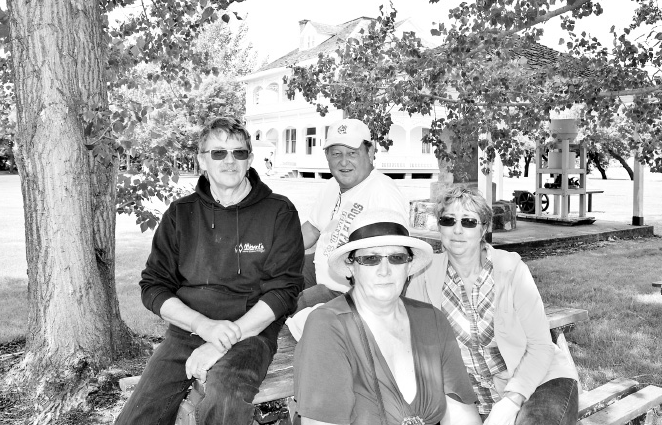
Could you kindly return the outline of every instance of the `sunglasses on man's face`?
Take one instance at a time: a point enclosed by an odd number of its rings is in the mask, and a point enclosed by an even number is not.
[[[384,255],[376,255],[354,256],[353,258],[358,264],[366,266],[376,266],[380,264],[383,258],[387,258],[389,263],[392,265],[400,265],[405,264],[412,261],[413,257],[407,253],[394,253],[396,254]]]
[[[231,153],[235,160],[244,160],[248,159],[250,152],[246,149],[233,149],[229,150],[225,149],[214,149],[210,150],[207,150],[199,152],[203,154],[210,152],[212,160],[223,160],[227,157],[228,153]]]
[[[456,217],[448,216],[441,216],[438,221],[439,225],[445,227],[450,227],[454,226],[457,221]],[[476,228],[479,222],[478,219],[472,218],[461,218],[460,221],[462,228]]]

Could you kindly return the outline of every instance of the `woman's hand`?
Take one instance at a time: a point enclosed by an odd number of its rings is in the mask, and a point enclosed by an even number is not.
[[[208,342],[194,350],[187,360],[185,366],[187,379],[194,377],[204,382],[206,381],[206,376],[207,372],[228,350],[218,351],[216,347]]]
[[[505,397],[493,406],[490,414],[484,423],[484,425],[514,425],[518,413],[520,409],[513,401]]]

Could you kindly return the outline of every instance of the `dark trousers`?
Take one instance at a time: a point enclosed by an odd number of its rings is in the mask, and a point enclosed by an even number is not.
[[[305,254],[302,272],[304,279],[304,289],[307,289],[317,284],[316,279],[315,267],[314,260],[314,252],[309,254]]]
[[[320,303],[325,303],[343,294],[342,292],[330,290],[325,285],[317,284],[316,280],[314,260],[314,254],[306,254],[302,273],[304,277],[305,288],[299,295],[295,314],[307,307],[312,307]]]
[[[276,345],[263,336],[255,336],[237,343],[208,371],[204,398],[196,408],[195,414],[197,424],[232,425],[251,425],[254,411],[252,403],[276,350]],[[178,408],[193,380],[186,377],[185,363],[192,351],[205,342],[198,337],[169,329],[164,340],[158,347],[148,362],[139,382],[116,421],[115,425],[170,425],[175,423]]]
[[[557,378],[544,383],[537,388],[531,396],[522,406],[515,421],[515,425],[574,425],[577,423],[578,409],[578,390],[577,381],[569,378]],[[484,422],[488,415],[481,415]]]

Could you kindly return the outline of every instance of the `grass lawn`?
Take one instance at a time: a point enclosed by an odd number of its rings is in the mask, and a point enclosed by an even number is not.
[[[549,304],[588,309],[590,320],[580,324],[569,335],[570,348],[580,374],[580,379],[585,389],[590,389],[617,377],[628,377],[643,382],[662,386],[662,343],[662,296],[657,288],[652,288],[651,283],[660,279],[662,268],[662,237],[627,240],[602,243],[597,249],[587,250],[561,256],[551,256],[526,262],[530,268],[545,303]]]

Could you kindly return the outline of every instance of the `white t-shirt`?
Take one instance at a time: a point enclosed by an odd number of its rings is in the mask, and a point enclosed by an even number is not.
[[[347,242],[349,235],[349,228],[352,222],[359,214],[367,209],[384,208],[400,211],[407,220],[409,216],[409,205],[392,179],[378,171],[373,169],[367,178],[356,186],[341,194],[340,188],[335,178],[328,181],[320,193],[312,210],[308,221],[321,232],[317,243],[314,258],[317,284],[323,284],[332,290],[346,292],[349,288],[347,280],[329,272],[328,259],[331,252],[339,246]]]

